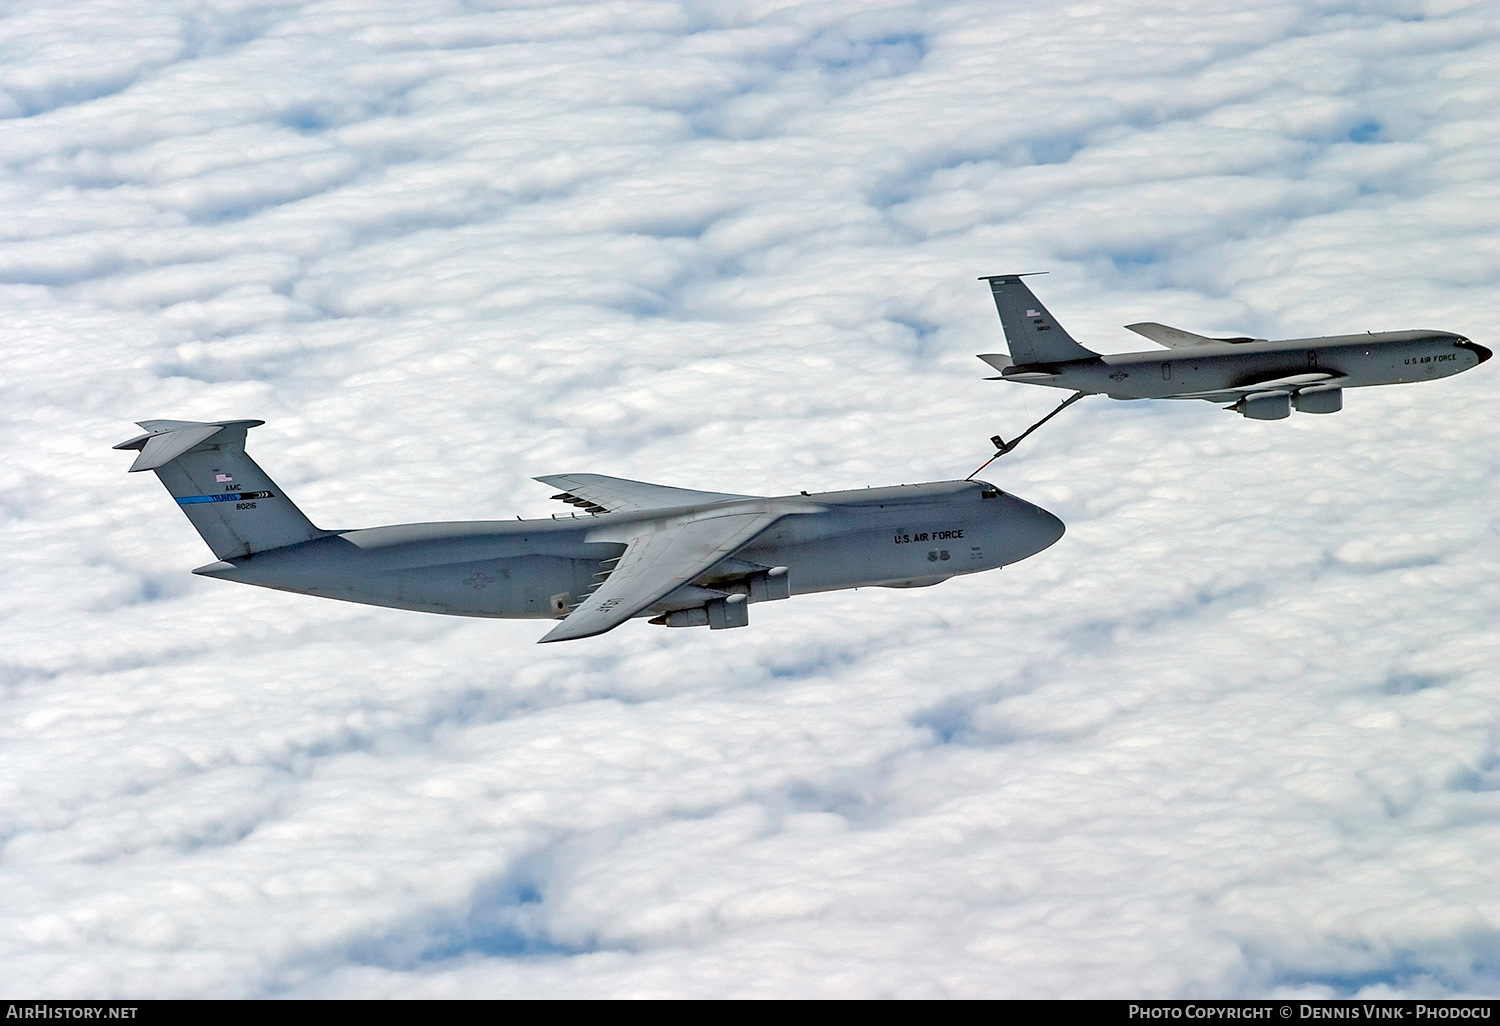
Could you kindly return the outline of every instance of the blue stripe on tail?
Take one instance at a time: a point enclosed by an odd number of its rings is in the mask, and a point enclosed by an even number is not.
[[[248,492],[234,492],[219,494],[177,497],[176,500],[179,505],[185,505],[229,501],[241,501],[275,497],[272,491],[250,491]]]

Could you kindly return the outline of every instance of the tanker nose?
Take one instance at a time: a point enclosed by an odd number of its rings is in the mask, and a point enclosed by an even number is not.
[[[1469,350],[1475,353],[1477,358],[1476,365],[1486,362],[1493,354],[1491,350],[1478,344],[1474,343],[1466,338],[1463,338],[1454,343],[1457,347]]]

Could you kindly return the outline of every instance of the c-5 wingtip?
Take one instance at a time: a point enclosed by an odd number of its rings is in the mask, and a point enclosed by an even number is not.
[[[605,633],[609,628],[601,630],[578,630],[576,623],[573,630],[569,630],[566,619],[536,641],[537,644],[550,643],[579,639]]]

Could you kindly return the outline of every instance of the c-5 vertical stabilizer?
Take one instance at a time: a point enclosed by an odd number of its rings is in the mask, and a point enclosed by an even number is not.
[[[1098,358],[1096,354],[1077,343],[1058,323],[1022,281],[1023,275],[1013,274],[980,278],[989,282],[1014,363],[1019,365],[1064,363]]]
[[[309,541],[330,534],[315,527],[245,452],[246,431],[264,421],[190,422],[167,420],[137,422],[148,432],[113,447],[141,451],[130,471],[153,470],[219,560],[229,559]]]

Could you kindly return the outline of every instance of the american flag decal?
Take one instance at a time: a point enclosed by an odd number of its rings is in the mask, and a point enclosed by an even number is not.
[[[1028,309],[1025,316],[1034,318],[1042,316],[1039,310]]]
[[[215,481],[219,483],[232,482],[233,480],[232,475],[216,472],[215,477]]]

